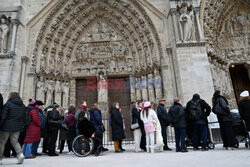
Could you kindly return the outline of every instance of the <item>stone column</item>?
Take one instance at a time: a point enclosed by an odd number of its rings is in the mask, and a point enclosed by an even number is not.
[[[136,88],[135,90],[136,86],[136,78],[131,76],[129,77],[129,81],[126,82],[129,82],[130,86],[128,88],[130,89],[131,97],[131,101],[136,101],[137,100],[136,97]]]
[[[11,52],[14,52],[15,50],[15,44],[16,38],[17,28],[19,24],[19,21],[17,19],[17,15],[15,12],[12,17],[11,23],[12,21],[13,25],[13,29],[12,33],[11,46]]]
[[[154,81],[155,79],[154,85],[156,97],[156,101],[159,101],[160,98],[162,98],[162,80],[160,74],[158,70],[155,70],[154,73]]]
[[[146,83],[147,81],[145,76],[141,76],[141,84],[140,84],[142,91],[142,100],[144,101],[148,101],[148,97],[147,84]]]
[[[136,93],[136,99],[137,101],[141,101],[142,99],[142,95],[140,83],[140,81],[141,83],[140,78],[136,78],[136,91],[135,89]]]
[[[152,74],[148,74],[147,80],[148,78],[147,83],[148,83],[147,85],[148,87],[147,86],[148,91],[149,101],[151,102],[155,102],[155,97],[154,84],[153,75]]]
[[[70,89],[69,92],[69,105],[75,106],[78,107],[75,105],[79,105],[77,104],[76,103],[76,80],[75,79],[71,79],[69,85],[70,85],[69,88]]]
[[[98,80],[98,85],[97,83],[98,91],[98,102],[100,109],[102,112],[103,119],[109,118],[108,117],[108,95],[107,82],[107,78],[101,75],[97,78]]]
[[[28,62],[29,58],[26,56],[22,56],[21,58],[22,64],[20,82],[19,93],[20,91],[20,97],[23,98],[23,93],[24,85],[26,70],[26,63]]]

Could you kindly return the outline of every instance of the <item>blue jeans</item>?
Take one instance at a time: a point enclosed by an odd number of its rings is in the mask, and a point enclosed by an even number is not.
[[[40,143],[40,139],[39,141],[33,143],[32,146],[32,155],[37,155],[37,151]]]
[[[23,153],[25,157],[29,157],[32,156],[32,143],[24,143],[23,148]]]
[[[193,146],[194,148],[198,148],[199,145],[201,140],[202,140],[202,149],[205,149],[207,145],[207,140],[208,140],[207,136],[208,128],[207,130],[207,125],[205,124],[194,124],[193,135]]]
[[[186,128],[174,128],[175,132],[175,133],[176,149],[179,150],[184,150],[186,149],[185,140],[186,132]]]

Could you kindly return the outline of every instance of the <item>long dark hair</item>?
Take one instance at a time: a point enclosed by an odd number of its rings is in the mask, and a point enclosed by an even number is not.
[[[227,99],[223,96],[221,95],[221,91],[220,90],[216,90],[213,95],[212,101],[213,107],[215,105],[216,101],[219,97],[222,97],[225,101],[227,103],[228,105],[228,103]]]
[[[146,111],[146,117],[148,118],[150,106],[145,108],[144,107],[143,113],[143,117]]]

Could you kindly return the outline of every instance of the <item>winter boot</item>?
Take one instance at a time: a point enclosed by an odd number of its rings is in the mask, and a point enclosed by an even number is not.
[[[18,154],[17,157],[18,161],[17,164],[23,164],[23,162],[25,158],[22,152]]]
[[[151,149],[151,153],[155,153],[155,148],[156,147],[152,146],[149,148]]]

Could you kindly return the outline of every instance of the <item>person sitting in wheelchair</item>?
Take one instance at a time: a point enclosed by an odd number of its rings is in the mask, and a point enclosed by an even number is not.
[[[77,128],[78,128],[80,134],[84,136],[87,139],[92,138],[94,141],[94,148],[92,153],[94,153],[97,157],[101,152],[102,147],[101,144],[101,135],[103,134],[99,134],[99,133],[87,118],[87,114],[83,112],[79,114],[79,120]],[[86,152],[91,151],[89,146],[89,150],[85,150]]]

